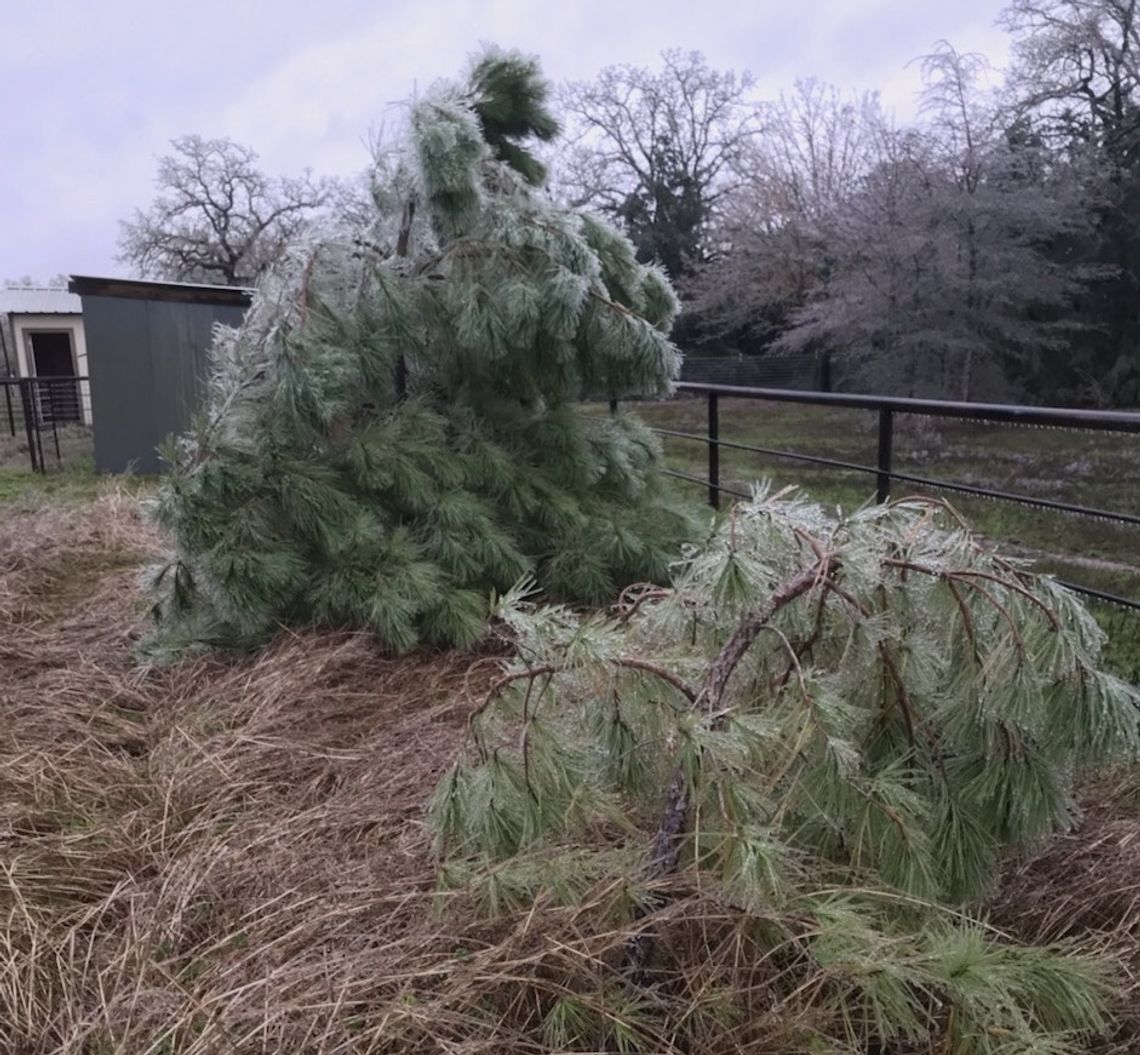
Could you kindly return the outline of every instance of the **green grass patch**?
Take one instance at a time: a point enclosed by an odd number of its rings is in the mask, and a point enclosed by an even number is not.
[[[156,477],[128,474],[113,476],[96,474],[92,468],[75,466],[49,470],[45,473],[34,473],[30,469],[0,467],[0,512],[34,512],[52,505],[77,505],[93,501],[111,485],[141,497],[154,488]]]
[[[91,470],[56,470],[43,474],[35,473],[28,469],[0,467],[0,509],[23,512],[33,512],[47,505],[60,502],[77,503],[93,500],[98,494],[102,479]]]
[[[1140,515],[1140,437],[1065,430],[896,416],[894,470],[924,477]],[[1138,528],[895,481],[892,495],[934,494],[944,496],[982,533],[1065,567],[1075,580],[1140,599],[1140,556],[1137,552]],[[722,441],[834,459],[873,468],[877,457],[877,416],[875,412],[727,399],[720,402],[720,433]],[[721,481],[727,486],[745,490],[757,479],[769,478],[777,485],[796,484],[822,503],[850,508],[874,499],[875,475],[721,447]],[[663,436],[669,467],[704,479],[707,475],[706,404],[702,399],[679,399],[671,402],[635,404],[636,413],[652,426],[697,435],[697,440]]]
[[[893,466],[897,472],[1140,516],[1140,436],[895,415]],[[893,482],[892,496],[927,494],[946,498],[979,533],[1014,555],[1031,559],[1038,570],[1078,584],[1140,601],[1140,528],[897,481]],[[839,460],[871,468],[877,463],[878,414],[870,411],[721,398],[719,416],[721,441]],[[720,467],[722,485],[744,491],[762,477],[780,486],[795,484],[820,503],[850,509],[875,499],[874,473],[816,465],[771,454],[758,454],[721,446]],[[671,401],[624,404],[653,427],[692,434],[697,438],[662,437],[669,468],[707,479],[707,400],[683,397]],[[1112,637],[1110,652],[1116,670],[1140,681],[1140,615],[1102,605],[1092,606]],[[701,486],[678,481],[679,494],[704,499]],[[605,403],[589,406],[591,413],[606,413]]]

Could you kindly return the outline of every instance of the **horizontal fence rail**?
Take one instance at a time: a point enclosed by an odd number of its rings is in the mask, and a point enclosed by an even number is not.
[[[90,391],[87,377],[62,376],[58,377],[0,378],[0,467],[29,467],[40,474],[89,457],[92,449]]]
[[[1048,512],[1058,512],[1131,527],[1140,527],[1140,515],[982,486],[976,484],[899,471],[895,466],[894,442],[896,418],[903,415],[1099,432],[1140,436],[1140,413],[964,402],[699,383],[683,381],[676,386],[680,394],[706,397],[706,426],[704,434],[665,428],[653,429],[660,435],[707,446],[707,478],[667,468],[666,475],[707,488],[708,504],[719,508],[721,496],[748,497],[745,492],[725,485],[721,477],[721,450],[733,450],[807,465],[831,468],[874,476],[876,500],[881,503],[888,501],[894,481],[921,488],[1004,502]],[[728,440],[721,437],[721,400],[727,398],[797,404],[806,406],[871,411],[877,413],[877,456],[873,465],[808,453]],[[1094,599],[1140,612],[1140,601],[1077,583],[1059,580],[1068,588]]]

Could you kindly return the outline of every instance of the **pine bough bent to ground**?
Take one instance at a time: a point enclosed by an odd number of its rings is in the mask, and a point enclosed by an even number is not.
[[[1094,963],[1064,950],[1016,947],[962,910],[992,890],[1002,853],[1031,845],[1074,821],[1074,782],[1086,768],[1136,756],[1137,704],[1129,687],[1097,669],[1102,633],[1074,595],[988,552],[938,503],[909,500],[835,520],[808,503],[762,494],[735,509],[678,567],[674,588],[632,588],[612,612],[584,617],[565,607],[535,606],[517,589],[498,605],[519,654],[472,712],[469,748],[435,793],[431,815],[442,855],[441,886],[490,910],[588,902],[598,931],[626,930],[588,982],[564,979],[532,1001],[555,1050],[756,1050],[823,1051],[1057,1052],[1076,1050],[1101,1026],[1103,977]],[[696,949],[677,935],[704,920]],[[689,899],[683,912],[670,909],[679,884]],[[762,1035],[777,1011],[782,1036]]]
[[[585,415],[576,404],[583,395],[667,394],[679,364],[668,335],[678,304],[663,274],[636,261],[628,241],[597,220],[556,206],[541,190],[544,171],[526,143],[554,136],[558,126],[545,107],[547,87],[527,58],[491,51],[475,64],[465,86],[440,86],[412,107],[404,166],[376,194],[378,216],[371,232],[302,244],[261,288],[242,328],[216,339],[208,408],[201,423],[169,455],[174,467],[157,501],[157,518],[174,542],[174,555],[156,574],[158,647],[175,651],[194,643],[236,645],[260,642],[278,625],[314,623],[371,629],[391,650],[404,651],[421,642],[469,646],[485,633],[490,593],[531,575],[554,597],[585,602],[609,601],[629,581],[661,580],[691,525],[662,494],[655,440],[632,418]]]

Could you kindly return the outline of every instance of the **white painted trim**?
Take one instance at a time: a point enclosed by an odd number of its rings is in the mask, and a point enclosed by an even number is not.
[[[18,377],[35,377],[30,351],[30,334],[36,332],[69,332],[77,377],[88,377],[87,350],[82,316],[74,314],[11,314],[10,318]],[[81,387],[82,399],[81,411],[84,425],[92,425],[89,383]]]

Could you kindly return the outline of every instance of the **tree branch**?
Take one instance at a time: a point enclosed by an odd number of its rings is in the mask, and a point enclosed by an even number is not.
[[[813,563],[779,585],[764,604],[743,619],[723,647],[709,669],[700,694],[692,701],[693,709],[718,723],[723,720],[722,704],[731,676],[756,638],[778,611],[829,578],[838,567],[838,560],[833,555],[825,553]],[[679,764],[674,770],[667,792],[665,805],[651,844],[646,867],[647,877],[651,880],[660,879],[676,871],[691,803],[691,789],[687,786],[683,769]],[[648,982],[647,968],[656,944],[656,933],[649,928],[631,939],[626,948],[626,966],[636,984],[644,985]]]

